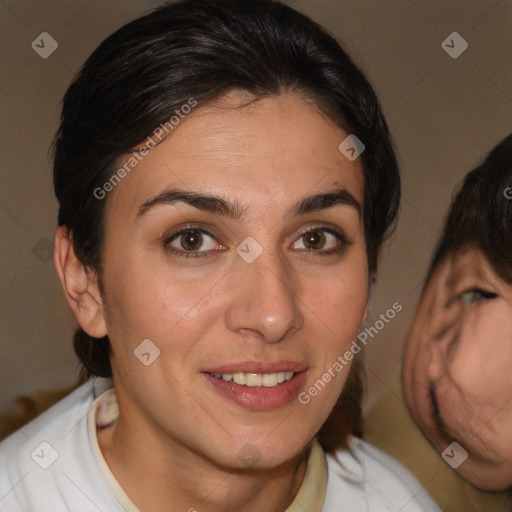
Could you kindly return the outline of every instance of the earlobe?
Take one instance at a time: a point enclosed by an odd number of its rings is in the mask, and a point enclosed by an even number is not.
[[[79,324],[86,333],[95,338],[100,338],[107,335],[103,303],[97,280],[97,276],[78,259],[74,250],[71,231],[65,226],[59,226],[56,231],[54,245],[54,264],[65,293],[66,300]]]

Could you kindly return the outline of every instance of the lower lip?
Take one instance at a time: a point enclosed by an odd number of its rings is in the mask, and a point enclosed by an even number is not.
[[[253,410],[267,410],[283,406],[295,399],[296,399],[307,378],[307,371],[302,371],[295,374],[291,379],[273,387],[265,388],[266,387],[253,388],[243,385],[236,384],[235,382],[216,378],[208,373],[203,374],[219,393],[241,406]]]

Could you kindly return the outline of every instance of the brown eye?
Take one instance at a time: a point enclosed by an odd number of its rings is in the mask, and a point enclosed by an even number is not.
[[[321,231],[312,231],[304,235],[303,236],[304,244],[307,249],[314,249],[318,250],[323,248],[325,244],[326,238],[325,234]]]
[[[292,248],[311,253],[311,254],[326,255],[344,251],[343,250],[351,243],[340,233],[328,228],[314,228],[302,233],[296,241],[292,244]]]
[[[186,228],[177,232],[167,239],[165,243],[171,249],[178,253],[186,254],[187,253],[194,253],[203,254],[218,249],[220,244],[217,243],[213,235],[202,229]]]
[[[181,245],[183,249],[192,251],[199,250],[203,242],[203,234],[196,230],[190,230],[181,234],[180,239]]]

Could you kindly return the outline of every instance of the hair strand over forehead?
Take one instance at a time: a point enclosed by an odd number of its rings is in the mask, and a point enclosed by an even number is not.
[[[494,148],[482,164],[467,174],[453,202],[446,220],[444,231],[434,256],[428,275],[429,276],[439,261],[449,254],[472,247],[481,250],[499,276],[506,282],[512,283],[512,135],[509,135]]]

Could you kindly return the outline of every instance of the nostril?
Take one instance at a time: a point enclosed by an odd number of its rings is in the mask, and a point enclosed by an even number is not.
[[[445,371],[445,361],[439,344],[434,340],[429,344],[430,352],[430,358],[427,365],[427,375],[429,380],[433,382],[437,382],[441,378]]]

